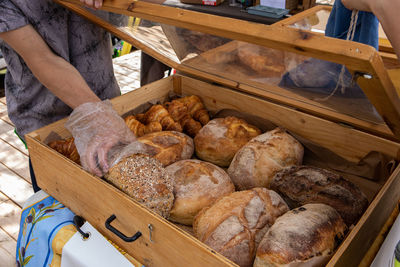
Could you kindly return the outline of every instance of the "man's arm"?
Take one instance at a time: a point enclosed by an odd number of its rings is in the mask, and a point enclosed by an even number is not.
[[[400,17],[398,13],[400,9],[400,0],[342,0],[342,2],[347,8],[351,9],[355,9],[365,11],[373,12],[380,22],[398,57],[400,60]]]
[[[70,107],[74,108],[86,102],[97,102],[101,100],[94,94],[78,71],[68,62],[62,58],[54,54],[42,38],[31,25],[27,25],[18,29],[2,33],[0,33],[0,37],[18,53],[24,60],[29,68],[38,80],[54,94]]]

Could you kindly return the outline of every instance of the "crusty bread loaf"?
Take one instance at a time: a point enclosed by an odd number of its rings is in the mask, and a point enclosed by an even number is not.
[[[165,131],[161,132],[156,132],[148,134],[137,139],[143,143],[151,146],[155,148],[156,153],[153,157],[157,159],[165,166],[169,165],[180,160],[187,159],[191,158],[193,154],[194,148],[193,139],[183,133],[172,131]]]
[[[362,215],[368,205],[368,201],[366,197],[357,186],[352,183],[341,176],[330,171],[310,166],[293,166],[284,169],[276,174],[271,183],[270,188],[280,194],[286,201],[291,208],[295,208],[308,203],[322,203],[327,204],[336,209],[348,226],[355,224]]]
[[[238,150],[254,137],[260,134],[261,132],[258,128],[249,124],[244,120],[231,116],[224,118],[217,118],[212,120],[204,126],[194,138],[195,148],[196,155],[201,159],[215,164],[222,167],[227,167]]]
[[[222,169],[214,164],[198,160],[181,160],[167,167],[166,170],[168,174],[174,181],[174,204],[170,213],[170,220],[181,224],[192,225],[194,218],[201,209],[212,204],[216,199],[234,192],[234,186],[226,172]]]
[[[290,211],[279,217],[265,235],[258,247],[254,267],[287,266],[324,266],[332,255],[334,251],[343,239],[347,228],[345,224],[336,210],[329,206],[324,204],[308,204]]]
[[[232,161],[231,165],[229,166],[228,173],[236,187],[237,190],[243,190],[258,187],[268,187],[276,172],[288,166],[301,164],[304,151],[302,145],[282,128],[277,128],[254,138],[239,150]]]
[[[241,266],[252,266],[257,246],[264,235],[277,218],[289,210],[288,207],[281,197],[274,191],[263,188],[253,188],[255,189],[245,191],[235,192],[218,200],[211,206],[202,210],[195,218],[193,228],[196,237],[201,241],[236,263]]]
[[[173,182],[159,161],[146,155],[136,154],[125,158],[115,165],[110,168],[109,172],[105,175],[105,179],[137,201],[165,218],[169,218],[169,213],[172,207],[174,198],[173,195]]]

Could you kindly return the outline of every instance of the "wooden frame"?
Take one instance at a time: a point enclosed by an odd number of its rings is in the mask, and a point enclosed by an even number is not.
[[[397,91],[384,67],[381,57],[372,47],[356,43],[322,36],[318,34],[306,31],[284,27],[269,26],[233,19],[206,14],[139,1],[135,2],[128,0],[105,0],[102,9],[113,12],[141,18],[215,35],[291,52],[343,64],[352,72],[361,73],[357,81],[373,105],[396,137],[400,139],[400,100]],[[176,66],[176,63],[167,60],[163,62],[188,73],[222,83],[229,86],[237,86],[237,82],[231,81],[227,83],[227,79],[219,78],[209,74],[203,75],[205,72],[198,71],[180,66]],[[56,0],[63,4],[67,2],[81,4],[79,0]],[[387,137],[387,133],[383,130],[382,134]],[[155,56],[158,60],[161,56]],[[79,13],[78,9],[74,10]]]
[[[86,172],[78,165],[48,147],[44,142],[48,137],[55,134],[64,138],[70,135],[63,125],[66,120],[62,120],[26,135],[26,139],[39,186],[67,206],[75,213],[84,217],[104,235],[147,266],[178,266],[184,264],[194,266],[235,266],[234,264],[177,227],[146,209],[114,187],[101,179]],[[112,100],[112,104],[119,114],[123,114],[148,101],[155,99],[164,99],[171,91],[185,95],[196,94],[200,96],[208,110],[214,113],[222,109],[233,109],[264,118],[278,125],[285,127],[298,135],[333,151],[351,161],[357,161],[371,151],[380,151],[397,158],[400,150],[400,144],[359,131],[258,98],[250,95],[182,76],[173,76],[153,83]],[[354,266],[361,260],[384,224],[400,197],[400,166],[388,179],[383,187],[379,182],[368,181],[377,194],[363,216],[334,255],[328,266]],[[114,226],[127,234],[142,231],[143,237],[134,243],[127,243],[118,238],[105,228],[104,222],[112,214],[118,216]],[[149,238],[148,224],[153,224],[152,243]],[[369,234],[365,236],[366,228]]]
[[[391,68],[400,68],[400,63],[389,40],[384,38],[379,38],[379,53],[385,63],[385,65]],[[317,5],[307,10],[273,24],[273,26],[289,26],[306,18],[322,10],[331,11],[333,6],[323,5]]]

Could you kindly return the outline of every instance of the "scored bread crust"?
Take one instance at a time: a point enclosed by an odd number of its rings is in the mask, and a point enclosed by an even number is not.
[[[151,146],[156,149],[156,153],[153,157],[157,159],[161,162],[164,167],[178,161],[191,158],[193,154],[194,150],[194,146],[193,139],[183,133],[174,131],[164,131],[160,132],[156,132],[148,134],[138,138],[138,141]]]
[[[198,158],[215,164],[221,167],[228,167],[236,152],[249,141],[254,137],[262,133],[257,127],[249,124],[244,120],[231,116],[223,118],[217,118],[212,120],[204,126],[194,138],[195,152]]]
[[[131,197],[151,210],[157,213],[163,217],[168,218],[172,207],[174,198],[173,193],[173,182],[159,161],[147,155],[140,154],[136,154],[124,158],[110,169],[108,173],[105,175],[105,179]]]
[[[298,165],[302,163],[304,150],[302,145],[293,137],[286,132],[283,128],[278,127],[273,130],[260,135],[254,138],[238,151],[232,161],[227,171],[233,182],[237,190],[244,190],[256,187],[268,187],[276,172],[280,171],[282,168],[293,165]]]
[[[217,199],[234,192],[234,186],[226,172],[219,167],[211,163],[193,159],[179,161],[167,167],[166,170],[171,178],[174,180],[174,196],[175,198],[173,207],[170,213],[170,220],[181,224],[192,225],[194,218],[201,209],[210,205]]]
[[[279,266],[295,266],[299,263],[308,263],[313,262],[313,257],[317,261],[328,261],[337,247],[344,238],[347,229],[346,225],[336,210],[326,204],[308,204],[290,211],[279,217],[265,235],[259,245],[257,251],[254,267]]]
[[[308,203],[323,203],[329,205],[337,210],[345,222],[348,226],[355,224],[362,215],[368,206],[368,201],[366,197],[356,185],[337,174],[327,170],[315,167],[307,166],[293,166],[284,169],[277,173],[273,179],[270,188],[280,194],[292,209]]]
[[[212,206],[202,209],[195,218],[193,225],[193,230],[197,238],[215,250],[241,266],[252,266],[257,246],[261,239],[268,229],[278,217],[288,211],[288,207],[281,197],[274,191],[263,188],[253,188],[255,189],[245,191],[235,192],[218,200]]]

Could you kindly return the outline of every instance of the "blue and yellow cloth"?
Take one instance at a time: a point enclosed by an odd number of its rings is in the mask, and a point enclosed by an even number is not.
[[[74,214],[62,204],[52,197],[45,194],[38,194],[39,197],[37,201],[24,208],[21,215],[20,228],[17,244],[16,258],[17,260],[17,266],[32,266],[37,267],[41,266],[45,267],[50,266],[54,266],[53,261],[59,261],[54,257],[57,253],[53,249],[52,243],[54,238],[60,229],[66,226],[72,226]]]

